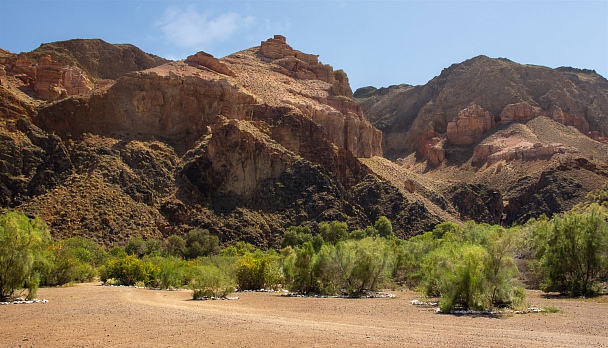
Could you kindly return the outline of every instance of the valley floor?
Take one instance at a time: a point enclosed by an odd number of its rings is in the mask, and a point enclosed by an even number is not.
[[[17,305],[0,306],[1,326],[0,347],[94,346],[165,347],[201,346],[262,347],[267,346],[304,347],[388,347],[392,346],[423,347],[451,346],[458,347],[608,347],[608,301],[606,297],[588,300],[576,299],[543,298],[539,292],[528,292],[528,302],[536,307],[555,306],[561,310],[557,314],[520,314],[497,318],[482,316],[459,316],[434,314],[433,309],[414,306],[409,303],[419,295],[410,291],[396,291],[397,298],[373,299],[301,298],[282,297],[275,293],[238,293],[239,301],[191,301],[191,291],[161,291],[122,287],[107,287],[94,282],[65,288],[41,288],[37,297],[50,300],[45,304]]]

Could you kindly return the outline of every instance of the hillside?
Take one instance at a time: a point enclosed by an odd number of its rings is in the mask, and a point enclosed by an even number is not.
[[[89,236],[106,245],[121,244],[134,235],[158,238],[184,233],[193,228],[207,228],[225,243],[244,240],[263,247],[276,246],[287,226],[303,224],[316,228],[316,222],[327,220],[347,221],[352,228],[368,226],[381,215],[388,215],[402,237],[422,232],[441,220],[422,204],[407,198],[394,186],[379,177],[358,159],[381,155],[381,133],[368,122],[354,99],[345,73],[319,62],[317,56],[303,53],[290,47],[284,37],[277,36],[253,48],[239,52],[219,60],[203,52],[196,53],[184,61],[168,62],[141,70],[124,59],[122,68],[130,71],[115,79],[99,70],[89,75],[87,65],[61,57],[85,57],[90,46],[97,47],[100,42],[55,43],[51,46],[65,54],[55,59],[52,54],[39,58],[39,52],[17,55],[6,54],[2,88],[8,106],[2,114],[2,172],[0,176],[0,200],[5,208],[15,207],[33,215],[41,215],[49,224],[55,237],[74,235]],[[59,72],[81,69],[83,81],[101,81],[78,93],[56,93],[49,99],[47,92],[65,88],[64,79],[57,79],[45,89],[31,88],[41,83],[10,64],[27,59],[36,69],[52,63]]]
[[[363,228],[385,214],[392,222],[397,236],[405,238],[428,230],[441,221],[503,223],[524,222],[527,218],[568,209],[608,178],[608,149],[605,143],[608,91],[606,80],[591,71],[523,66],[506,60],[478,57],[449,68],[425,86],[397,86],[352,92],[346,73],[318,61],[318,56],[293,49],[280,34],[253,47],[219,59],[200,51],[181,61],[167,61],[128,45],[114,45],[98,40],[74,40],[43,45],[32,52],[16,54],[0,50],[0,208],[15,208],[46,219],[55,237],[86,236],[108,246],[122,244],[133,236],[164,238],[196,228],[208,229],[226,245],[241,240],[263,247],[277,246],[286,227],[303,224],[316,230],[318,221],[345,220],[352,229]]]
[[[495,209],[494,221],[508,224],[525,222],[528,218],[569,209],[591,190],[599,189],[608,176],[608,81],[593,71],[568,68],[551,69],[539,66],[522,65],[505,59],[495,59],[479,56],[443,70],[440,75],[422,86],[400,85],[377,89],[370,87],[356,91],[355,95],[370,121],[383,131],[383,149],[386,157],[399,163],[402,171],[422,174],[432,180],[448,200],[457,193],[453,204],[462,219],[476,218],[470,214],[481,202],[470,197],[465,199],[454,186],[478,187],[483,186],[491,190],[502,201]]]

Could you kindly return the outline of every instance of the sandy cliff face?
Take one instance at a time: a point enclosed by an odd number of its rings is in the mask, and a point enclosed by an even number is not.
[[[354,101],[346,74],[340,70],[334,71],[331,66],[320,63],[317,56],[303,53],[292,48],[286,42],[284,37],[278,35],[262,43],[260,47],[239,52],[222,59],[235,73],[239,83],[256,96],[259,102],[272,106],[284,106],[293,107],[305,116],[322,126],[327,136],[337,146],[350,151],[357,157],[370,157],[382,154],[381,142],[382,138],[381,132],[371,125],[364,116],[360,106]]]

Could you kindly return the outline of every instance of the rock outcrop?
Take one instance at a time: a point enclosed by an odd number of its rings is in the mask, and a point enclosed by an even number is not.
[[[423,139],[423,143],[421,148],[421,152],[426,159],[433,165],[437,165],[445,160],[445,147],[444,149],[445,140],[438,134],[434,130],[430,130],[427,134]]]
[[[50,55],[53,61],[58,61],[64,66],[75,66],[81,69],[93,83],[105,79],[110,79],[115,80],[128,73],[152,68],[163,64],[170,61],[152,54],[146,53],[134,46],[129,44],[111,44],[99,39],[75,39],[70,40],[43,44],[34,51],[27,53],[27,57],[37,60],[45,56]]]
[[[472,164],[486,164],[490,165],[497,162],[504,161],[508,162],[517,160],[524,161],[543,159],[547,159],[555,154],[578,153],[578,149],[571,149],[566,147],[559,143],[543,144],[539,142],[531,143],[523,141],[514,146],[506,148],[492,144],[481,144],[475,147],[472,159]]]
[[[65,66],[57,61],[53,61],[50,55],[42,56],[37,60],[28,58],[25,53],[17,55],[10,54],[0,58],[0,62],[3,66],[5,71],[5,75],[17,77],[24,83],[32,86],[37,97],[47,101],[53,101],[65,98],[68,96],[88,92],[93,88],[93,84],[83,71],[79,68],[75,66]]]
[[[255,98],[242,88],[213,71],[202,71],[185,63],[175,62],[164,66],[144,71],[132,73],[124,76],[102,93],[94,94],[86,97],[69,99],[46,107],[39,114],[37,123],[45,129],[63,134],[78,134],[86,132],[108,136],[114,136],[122,132],[146,138],[156,137],[174,141],[180,149],[190,148],[202,136],[209,133],[212,126],[217,123],[221,116],[237,119],[245,119],[248,107],[256,102]],[[67,115],[65,110],[72,110]]]
[[[40,97],[45,100],[53,101],[67,97],[67,91],[62,86],[62,64],[58,62],[53,62],[50,56],[45,56],[40,58],[36,69],[34,80],[34,89],[38,95]]]
[[[227,66],[211,55],[207,53],[201,51],[194,55],[188,56],[185,62],[191,65],[198,67],[206,68],[218,73],[234,77],[236,75]]]
[[[513,104],[507,104],[500,114],[499,118],[501,123],[507,123],[515,121],[518,122],[524,122],[538,116],[542,115],[542,110],[540,107],[532,106],[530,104],[523,102],[519,103]]]
[[[473,104],[468,107],[460,111],[457,116],[448,123],[446,135],[449,143],[457,145],[469,145],[474,143],[481,139],[486,132],[494,126],[494,116],[489,112],[485,110],[477,104]]]
[[[259,102],[275,107],[293,107],[301,113],[323,127],[327,137],[337,146],[352,152],[357,157],[370,157],[382,154],[381,142],[382,138],[381,132],[370,124],[364,116],[360,107],[353,98],[346,74],[340,70],[334,71],[332,67],[318,62],[318,56],[303,53],[294,49],[287,44],[284,37],[278,35],[262,43],[261,46],[247,50],[225,57],[221,61],[230,67],[236,75],[235,79],[256,97]]]

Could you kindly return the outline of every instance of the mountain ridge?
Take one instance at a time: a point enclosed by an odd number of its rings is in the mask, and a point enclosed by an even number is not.
[[[133,236],[164,238],[196,228],[208,229],[226,245],[243,239],[263,248],[277,246],[287,226],[304,224],[314,230],[319,221],[341,220],[353,228],[367,227],[383,214],[391,220],[397,235],[404,238],[429,230],[440,221],[460,222],[469,219],[480,222],[509,224],[540,215],[568,209],[608,177],[604,146],[591,137],[603,137],[603,118],[589,118],[586,136],[576,126],[586,126],[573,110],[583,110],[575,98],[561,106],[563,116],[536,112],[545,105],[522,94],[530,104],[513,103],[502,106],[500,98],[447,96],[440,94],[456,84],[451,77],[467,74],[466,66],[454,64],[424,86],[400,85],[353,94],[346,73],[318,61],[318,56],[301,52],[288,45],[284,36],[277,35],[256,46],[219,59],[201,51],[180,62],[158,59],[129,45],[113,45],[97,40],[76,40],[49,44],[29,53],[0,53],[0,197],[1,209],[15,208],[46,219],[55,237],[86,236],[106,245],[120,245]],[[573,87],[578,79],[585,86],[603,91],[603,81],[597,82],[590,71],[560,68],[559,74],[567,77]],[[91,50],[97,58],[108,44],[108,56],[120,56],[112,76],[112,64],[80,61]],[[441,118],[418,119],[418,111],[425,109],[431,117],[438,97],[444,104]],[[590,109],[604,110],[602,91]],[[466,63],[495,62],[489,58],[477,57]],[[585,101],[594,99],[574,88]],[[497,61],[502,65],[517,64],[506,60]],[[503,115],[512,119],[501,123]]]

